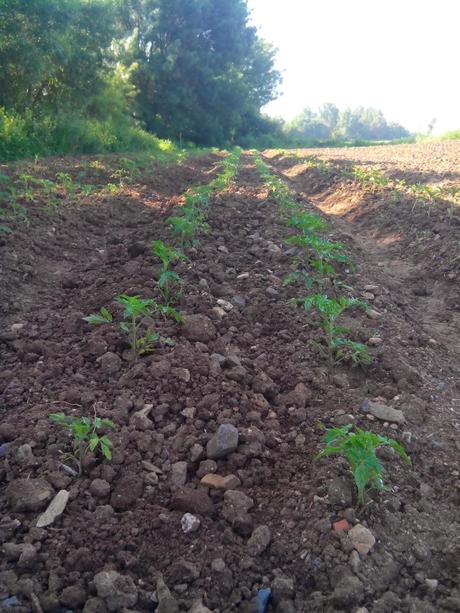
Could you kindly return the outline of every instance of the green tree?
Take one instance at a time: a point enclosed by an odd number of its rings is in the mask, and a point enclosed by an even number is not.
[[[329,129],[331,133],[335,130],[338,121],[339,115],[339,109],[335,104],[331,103],[324,103],[319,110],[319,115],[320,119]]]
[[[233,139],[244,123],[244,115],[258,114],[261,107],[273,98],[280,78],[273,65],[274,50],[257,36],[256,30],[248,25],[248,9],[245,1],[199,0],[128,0],[119,4],[121,19],[130,37],[125,62],[137,65],[132,79],[138,90],[138,109],[149,130],[162,136],[208,144],[219,144]]]
[[[27,109],[49,108],[54,109],[69,105],[76,107],[103,86],[102,74],[106,67],[106,51],[115,32],[115,16],[112,2],[105,0],[0,0],[0,106],[21,112]]]

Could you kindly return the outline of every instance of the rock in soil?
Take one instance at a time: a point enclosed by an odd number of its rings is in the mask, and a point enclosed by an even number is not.
[[[136,587],[132,578],[126,575],[122,575],[115,571],[111,570],[99,572],[94,578],[94,583],[98,596],[104,600],[109,611],[113,612],[132,607],[136,604],[138,597],[138,592]]]
[[[200,529],[201,522],[199,518],[189,513],[185,513],[181,519],[181,523],[182,531],[186,534],[193,532],[195,532]]]
[[[215,508],[213,503],[206,490],[198,490],[187,488],[179,488],[173,495],[171,502],[171,508],[173,509],[200,515],[213,515],[215,512]]]
[[[116,485],[111,497],[111,504],[113,508],[119,511],[124,511],[135,505],[142,496],[143,490],[143,482],[141,478],[135,475],[125,475]]]
[[[253,556],[257,556],[262,554],[266,550],[270,543],[271,539],[271,532],[269,527],[265,525],[262,525],[255,528],[247,544],[248,551],[249,555]]]
[[[215,434],[208,442],[206,449],[208,459],[218,459],[223,458],[235,451],[237,449],[238,445],[239,436],[237,428],[231,424],[221,424]]]
[[[364,587],[361,581],[357,577],[350,575],[345,575],[337,584],[332,595],[332,603],[338,608],[342,608],[348,610],[361,603],[364,597]]]
[[[330,504],[344,508],[351,506],[353,499],[353,488],[350,480],[344,477],[336,477],[330,482],[328,489],[328,497]]]
[[[20,512],[37,511],[44,507],[53,494],[53,490],[49,483],[43,479],[24,479],[20,478],[13,481],[8,485],[5,491],[5,495],[6,499],[13,511]]]
[[[179,606],[176,600],[172,595],[170,591],[161,576],[157,581],[157,594],[158,606],[155,613],[179,613]]]
[[[367,409],[369,413],[378,419],[382,421],[390,422],[400,424],[406,420],[402,411],[386,405],[379,403],[368,401],[367,405]]]
[[[371,531],[367,528],[360,524],[356,524],[348,533],[354,547],[361,555],[365,555],[370,552],[375,544],[376,540]]]
[[[59,516],[63,513],[66,507],[69,497],[69,492],[66,490],[60,490],[56,495],[46,510],[38,519],[36,524],[37,528],[43,528],[48,526],[52,524],[58,516]]]
[[[195,314],[186,317],[182,329],[182,333],[189,341],[198,341],[204,343],[208,343],[216,337],[216,329],[213,323],[207,316],[200,314]]]

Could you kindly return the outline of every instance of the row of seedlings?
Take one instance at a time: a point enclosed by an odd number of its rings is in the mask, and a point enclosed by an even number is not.
[[[348,295],[337,296],[339,290],[347,287],[338,279],[337,266],[346,265],[349,269],[352,265],[343,244],[329,241],[324,235],[330,226],[315,212],[305,211],[303,206],[294,200],[286,183],[270,171],[258,152],[254,152],[255,164],[270,194],[279,204],[282,218],[287,225],[296,231],[287,239],[287,243],[298,248],[294,257],[295,270],[285,279],[285,286],[300,281],[302,286],[302,296],[292,299],[293,304],[301,305],[307,312],[314,308],[319,314],[324,335],[325,348],[320,348],[326,354],[330,369],[339,362],[349,361],[353,365],[367,366],[371,360],[366,346],[349,338],[348,331],[338,320],[346,310],[353,308],[367,309],[366,303]],[[404,449],[396,440],[357,428],[353,430],[352,424],[340,427],[328,429],[324,437],[324,447],[318,457],[339,455],[347,461],[355,482],[359,504],[363,504],[365,491],[370,488],[384,489],[383,466],[375,452],[382,446],[391,446],[406,462],[411,463]],[[326,293],[326,288],[331,288],[331,296]]]
[[[177,217],[169,217],[166,221],[181,249],[158,240],[151,241],[152,254],[161,261],[161,270],[155,285],[163,302],[150,298],[142,298],[137,295],[131,296],[124,294],[116,296],[115,300],[122,308],[122,313],[117,325],[127,336],[129,340],[131,360],[136,362],[142,355],[152,352],[157,344],[174,345],[173,339],[161,335],[155,328],[155,317],[171,318],[179,323],[183,323],[183,316],[172,306],[180,299],[183,283],[182,277],[171,267],[179,261],[189,261],[183,250],[197,243],[198,235],[208,229],[205,220],[212,194],[226,189],[237,173],[240,151],[236,150],[224,160],[222,172],[209,184],[191,188],[184,196],[185,203]],[[75,416],[62,413],[54,413],[49,416],[53,422],[67,430],[70,440],[70,447],[63,455],[67,470],[76,474],[81,474],[84,459],[89,452],[98,453],[107,460],[112,459],[112,443],[107,431],[117,428],[111,420],[98,417]],[[90,314],[82,319],[92,325],[115,325],[114,315],[105,306],[97,313]]]

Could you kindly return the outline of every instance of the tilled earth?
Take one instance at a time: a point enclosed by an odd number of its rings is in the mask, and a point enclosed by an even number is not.
[[[367,189],[337,174],[299,165],[298,159],[268,154],[265,162],[290,185],[296,199],[332,220],[331,238],[345,243],[356,270],[342,273],[342,280],[372,306],[372,317],[361,311],[345,318],[355,340],[373,340],[371,366],[364,370],[341,366],[330,372],[316,346],[322,339],[317,319],[287,302],[300,289],[281,284],[293,265],[285,240],[291,232],[282,222],[278,206],[268,197],[250,155],[243,155],[237,180],[227,191],[213,198],[208,220],[211,229],[176,269],[186,282],[178,308],[186,318],[185,325],[157,322],[158,330],[177,341],[173,348],[161,348],[132,364],[124,335],[114,326],[90,327],[81,318],[105,306],[117,314],[114,297],[121,293],[156,296],[155,279],[160,270],[149,249],[151,239],[171,240],[164,219],[190,185],[209,182],[219,169],[219,155],[190,159],[177,166],[158,166],[147,180],[114,196],[92,197],[62,206],[52,219],[42,213],[39,205],[30,206],[28,225],[1,239],[3,324],[0,338],[2,418],[0,429],[0,536],[4,546],[0,572],[0,608],[22,611],[194,611],[264,611],[260,589],[272,589],[267,611],[291,612],[336,611],[431,613],[460,610],[458,519],[459,486],[458,457],[459,363],[458,224],[441,201],[428,211],[405,201],[395,204],[384,190]],[[316,460],[325,426],[350,423],[399,439],[413,459],[410,467],[387,451],[381,455],[387,473],[384,492],[370,492],[363,507],[358,506],[347,466],[336,458]],[[60,452],[68,445],[65,434],[47,418],[53,412],[92,416],[95,412],[116,422],[113,460],[109,464],[88,455],[81,478],[67,473]],[[37,519],[60,489],[71,493],[64,512],[48,527],[36,528]],[[184,513],[193,514],[195,531],[184,532]],[[385,421],[372,415],[376,403],[393,421]]]

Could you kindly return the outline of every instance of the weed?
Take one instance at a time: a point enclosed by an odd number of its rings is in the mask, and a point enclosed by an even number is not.
[[[164,243],[160,240],[154,240],[151,245],[153,254],[161,260],[162,264],[161,272],[157,284],[165,302],[169,305],[179,292],[180,288],[182,284],[182,280],[178,273],[169,269],[171,264],[178,261],[187,261],[186,257],[183,253]]]
[[[61,172],[57,173],[56,177],[62,185],[64,189],[66,197],[72,199],[75,197],[77,189],[79,186],[79,184],[73,180],[71,176],[67,173]]]
[[[82,417],[68,416],[62,413],[49,414],[49,419],[53,422],[67,429],[72,439],[73,452],[64,456],[74,461],[78,469],[80,475],[82,471],[82,463],[86,455],[89,451],[94,452],[100,451],[103,457],[107,460],[111,460],[112,456],[111,448],[112,443],[109,437],[105,434],[99,434],[100,428],[107,428],[116,429],[115,423],[108,419],[102,419],[96,416],[94,418]]]
[[[383,467],[376,455],[376,450],[383,446],[388,446],[394,449],[408,464],[412,462],[401,445],[393,439],[389,438],[356,428],[356,432],[351,431],[352,425],[346,425],[339,428],[328,429],[324,437],[325,448],[318,454],[318,458],[334,455],[340,455],[348,461],[353,474],[358,493],[358,502],[363,505],[365,490],[371,486],[381,491],[384,487],[383,474]]]

